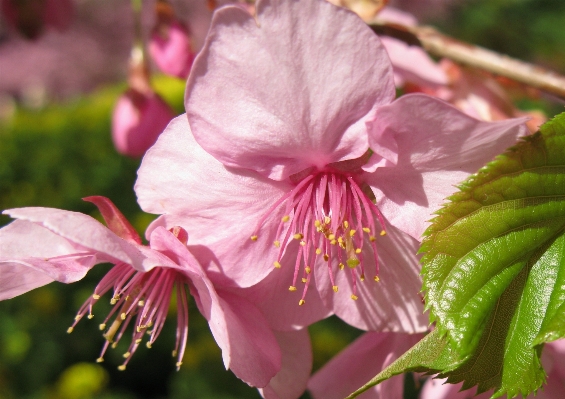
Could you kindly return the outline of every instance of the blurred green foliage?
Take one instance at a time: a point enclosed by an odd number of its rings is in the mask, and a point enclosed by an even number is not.
[[[561,73],[565,73],[565,11],[565,1],[561,0],[464,0],[455,3],[453,15],[448,19],[435,22],[453,37],[472,43],[524,60],[528,60],[550,68]]]

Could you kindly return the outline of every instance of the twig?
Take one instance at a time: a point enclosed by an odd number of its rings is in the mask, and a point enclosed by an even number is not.
[[[478,46],[463,42],[442,34],[432,27],[426,26],[406,26],[383,22],[377,19],[369,22],[369,26],[378,34],[394,37],[409,44],[420,46],[433,55],[450,59],[457,62],[488,71],[497,75],[503,76],[555,95],[565,99],[565,77],[547,69],[512,58]]]

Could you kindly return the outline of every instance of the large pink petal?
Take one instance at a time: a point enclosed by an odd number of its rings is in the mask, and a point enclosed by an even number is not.
[[[256,285],[248,288],[238,289],[235,292],[253,302],[263,313],[273,329],[281,331],[289,331],[302,328],[333,314],[324,304],[317,289],[314,274],[305,298],[305,304],[299,307],[299,301],[302,297],[302,289],[291,293],[288,288],[292,285],[293,281],[294,266],[296,257],[296,251],[288,251],[283,257],[281,262],[283,266],[279,269],[273,267],[271,273]],[[324,264],[317,267],[325,267]]]
[[[199,279],[193,278],[192,281],[197,291],[192,293],[201,312],[208,321],[212,333],[218,345],[222,350],[222,356],[226,369],[231,369],[237,377],[252,386],[264,388],[281,368],[281,351],[273,333],[263,316],[253,304],[243,298],[227,292],[216,292],[210,281],[203,276]]]
[[[42,271],[31,268],[28,265],[15,262],[6,261],[0,258],[0,300],[10,299],[19,295],[23,294],[32,290],[50,283],[54,281],[53,279]]]
[[[332,359],[321,369],[313,375],[308,384],[308,388],[315,399],[340,399],[348,395],[366,383],[405,352],[422,338],[422,334],[411,335],[407,334],[370,332],[364,334]],[[357,396],[361,399],[390,399],[403,397],[403,375],[392,378],[371,389],[365,393]]]
[[[144,158],[139,171],[135,188],[140,206],[147,212],[164,215],[152,227],[160,225],[170,228],[176,225],[183,227],[189,234],[191,250],[210,275],[215,274],[218,279],[224,278],[226,285],[232,278],[239,286],[250,286],[262,280],[272,270],[272,263],[266,255],[275,249],[273,243],[276,238],[276,229],[261,229],[255,242],[250,240],[260,219],[275,202],[290,188],[289,184],[269,180],[252,171],[230,170],[201,148],[193,138],[186,118],[182,116],[173,120]],[[281,220],[283,208],[273,212],[270,220]]]
[[[426,221],[432,218],[432,213],[439,209],[446,197],[457,190],[453,187],[516,142],[516,138],[527,133],[524,118],[507,120],[498,122],[484,122],[470,117],[443,101],[421,94],[403,96],[391,104],[378,109],[371,133],[370,142],[371,147],[377,154],[382,147],[388,150],[391,144],[382,138],[395,137],[398,150],[397,165],[379,168],[367,178],[376,195],[378,207],[391,223],[418,240],[427,226]]]
[[[0,230],[0,300],[8,299],[24,293],[49,283],[55,280],[67,283],[76,281],[82,278],[95,262],[95,255],[78,251],[70,242],[47,229],[27,221],[16,220]],[[60,256],[59,260],[46,260]]]
[[[113,263],[124,262],[140,270],[148,270],[161,264],[162,256],[146,247],[126,241],[116,235],[95,219],[85,214],[51,208],[30,207],[11,209],[2,212],[11,216],[11,217],[36,223],[48,229],[57,235],[71,242],[76,251],[80,249],[95,252],[98,262],[109,262]],[[38,256],[32,252],[29,256]]]
[[[202,147],[226,165],[252,169],[274,179],[281,180],[310,166],[322,167],[331,162],[360,157],[367,149],[365,122],[373,117],[376,107],[391,102],[395,94],[391,67],[385,50],[373,32],[353,13],[320,0],[266,0],[257,2],[257,19],[238,7],[226,7],[215,12],[206,44],[196,59],[188,81],[185,102],[188,118],[195,137]]]
[[[282,351],[282,366],[280,371],[271,380],[268,385],[264,388],[258,390],[265,399],[292,399],[299,398],[305,390],[310,374],[312,367],[312,352],[309,334],[307,328],[302,330],[291,332],[274,332]]]
[[[420,266],[416,255],[419,245],[418,241],[387,224],[387,235],[378,237],[376,243],[380,269],[378,282],[374,282],[375,266],[370,245],[366,242],[363,250],[365,274],[365,281],[361,282],[356,276],[357,292],[357,300],[351,299],[353,281],[350,269],[346,266],[344,270],[339,270],[336,264],[332,265],[338,292],[333,291],[327,268],[316,268],[316,276],[318,289],[327,307],[350,325],[365,330],[405,332],[410,333],[426,331],[428,322],[427,317],[423,313],[423,306],[420,294],[421,287]]]

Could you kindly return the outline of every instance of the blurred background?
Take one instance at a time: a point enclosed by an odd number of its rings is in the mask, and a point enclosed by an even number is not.
[[[78,211],[100,218],[93,205],[82,201],[82,196],[101,195],[110,198],[141,233],[154,216],[143,213],[137,205],[133,188],[140,159],[127,157],[116,152],[112,140],[112,113],[117,100],[131,85],[130,53],[135,37],[135,19],[130,0],[71,0],[70,19],[40,26],[15,24],[5,3],[13,0],[0,0],[3,4],[0,19],[0,210],[26,206],[44,206]],[[84,280],[69,286],[55,283],[11,300],[0,302],[0,399],[59,398],[63,399],[196,398],[258,398],[259,394],[224,369],[219,350],[210,333],[206,322],[195,307],[191,305],[189,343],[183,366],[178,373],[169,352],[174,347],[175,319],[171,319],[152,349],[140,348],[124,372],[118,371],[122,352],[109,351],[103,364],[94,363],[104,342],[97,325],[111,305],[101,300],[94,311],[95,319],[82,321],[71,335],[66,332],[79,308],[109,267],[101,266],[93,269]],[[389,3],[415,15],[421,23],[432,24],[448,35],[565,73],[565,2],[561,0],[397,0]],[[362,333],[331,317],[310,327],[314,352],[314,371]],[[196,52],[202,45],[213,8],[223,3],[209,0],[171,0],[177,18],[189,27],[192,48]],[[183,112],[184,80],[159,74],[156,66],[150,62],[150,86],[177,115]],[[532,90],[523,90],[512,99],[518,108],[541,110],[548,118],[563,111],[563,102]],[[153,0],[143,0],[139,22],[141,38],[147,41],[156,22]],[[421,381],[408,375],[405,380],[406,398],[416,398]],[[10,222],[9,218],[0,215],[0,227]],[[14,0],[21,4],[31,0]]]

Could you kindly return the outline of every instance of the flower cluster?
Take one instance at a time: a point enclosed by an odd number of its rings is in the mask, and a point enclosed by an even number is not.
[[[129,324],[134,327],[122,370],[148,333],[147,347],[152,345],[162,329],[171,296],[177,300],[177,340],[174,352],[180,367],[188,335],[188,302],[191,297],[206,319],[222,353],[225,366],[268,398],[298,398],[308,386],[316,398],[342,397],[374,374],[365,364],[386,365],[418,340],[428,327],[423,311],[417,250],[427,222],[456,185],[527,132],[523,119],[507,119],[495,122],[477,120],[438,98],[419,93],[396,97],[395,82],[405,81],[413,69],[395,64],[394,43],[384,44],[354,13],[321,0],[258,0],[253,14],[245,7],[230,5],[216,9],[204,46],[196,57],[190,51],[178,56],[176,49],[189,49],[188,32],[159,0],[161,18],[149,49],[163,71],[188,79],[185,97],[186,114],[172,120],[143,158],[135,188],[141,208],[159,216],[146,231],[147,247],[110,201],[99,196],[87,199],[98,206],[108,227],[85,215],[48,208],[26,208],[4,211],[17,220],[0,231],[0,299],[7,299],[53,281],[72,282],[82,278],[94,264],[106,262],[114,265],[81,308],[69,332],[85,317],[92,318],[94,304],[111,289],[113,309],[100,326],[106,339],[99,362],[108,348],[119,343]],[[309,381],[312,361],[307,325],[333,314],[367,333]],[[168,118],[140,116],[136,128],[157,130]],[[424,77],[438,85],[444,84],[445,75],[430,67]],[[392,398],[401,385],[394,381],[389,389],[385,383],[376,394]],[[130,101],[156,110],[149,89],[144,98]]]

